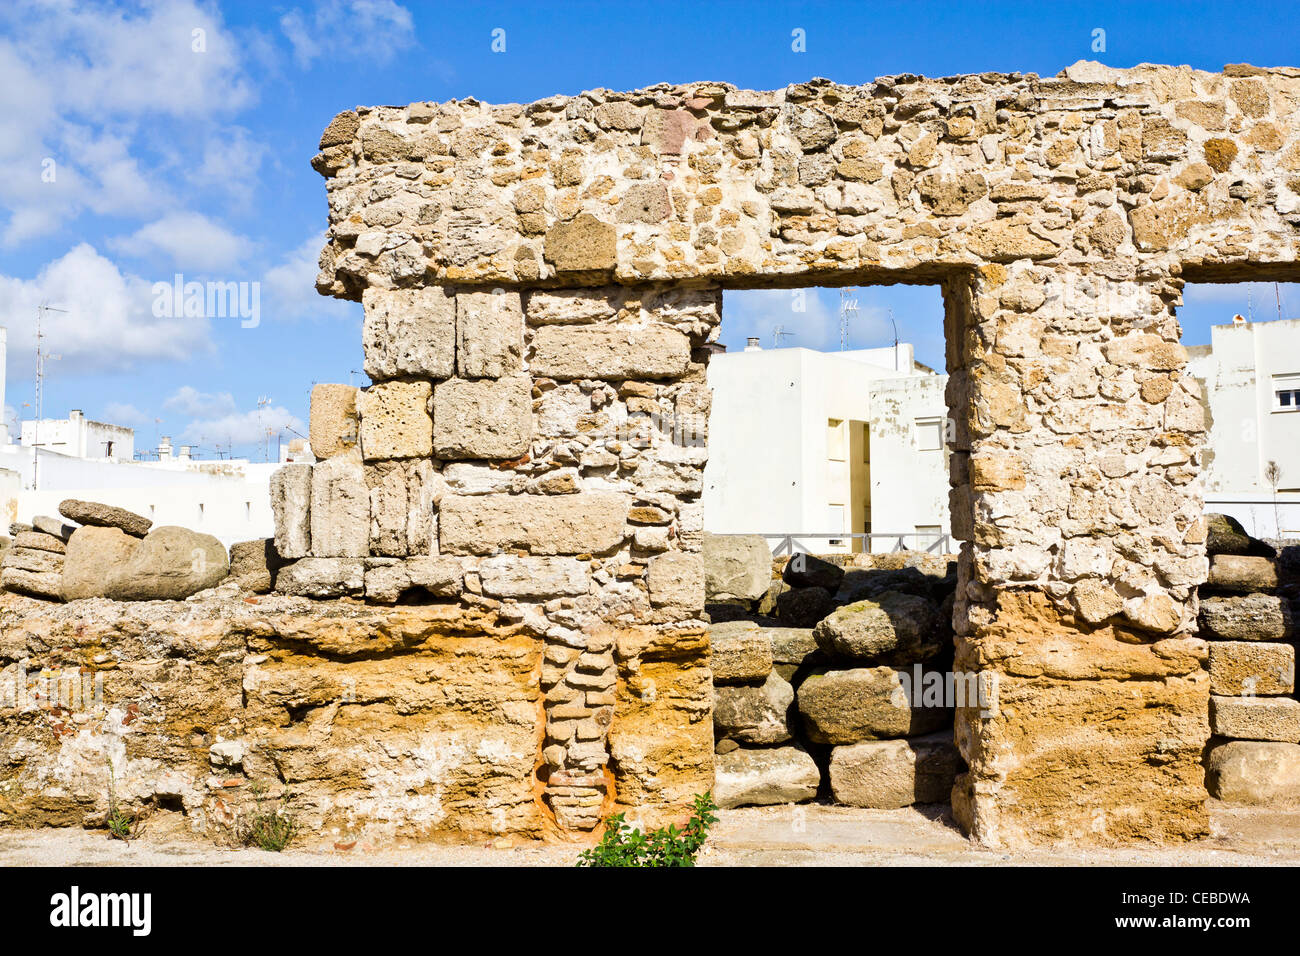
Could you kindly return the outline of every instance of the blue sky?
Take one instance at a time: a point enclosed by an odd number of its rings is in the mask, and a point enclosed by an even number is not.
[[[32,417],[35,308],[43,301],[70,311],[48,314],[46,415],[62,416],[71,408],[137,428],[137,448],[153,448],[157,435],[258,456],[267,426],[286,438],[303,431],[313,381],[360,381],[360,306],[319,297],[312,287],[326,214],[324,182],[309,166],[321,130],[336,111],[353,106],[472,96],[492,102],[525,102],[557,93],[712,79],[765,90],[819,75],[854,84],[899,71],[938,76],[983,70],[1023,70],[1048,75],[1083,57],[1122,67],[1149,60],[1218,70],[1225,63],[1300,64],[1292,6],[1266,3],[907,4],[721,3],[399,3],[389,0],[262,3],[179,2],[114,4],[8,0],[0,9],[0,323],[9,329],[7,416]],[[768,347],[776,323],[796,333],[785,345],[838,348],[837,292],[828,290],[792,323],[787,293],[728,295],[722,337],[733,349],[757,333]],[[851,346],[892,342],[889,309],[923,361],[941,362],[940,300],[936,289],[899,286],[861,290]],[[156,315],[154,285],[179,273],[188,281],[258,284],[260,321]],[[1247,307],[1241,289],[1191,290],[1182,314],[1189,344],[1208,340],[1208,325]],[[1255,292],[1256,316],[1273,316],[1271,286]],[[1300,293],[1283,287],[1285,314],[1300,314]],[[492,52],[493,30],[505,30],[505,53]],[[804,31],[806,52],[790,49],[795,29]],[[1092,51],[1097,29],[1105,30],[1105,52]]]

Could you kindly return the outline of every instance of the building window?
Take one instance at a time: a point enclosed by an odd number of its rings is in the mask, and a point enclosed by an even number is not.
[[[1291,412],[1300,411],[1300,373],[1278,376],[1273,376],[1272,382],[1274,395],[1273,411]]]
[[[846,430],[844,420],[836,419],[827,419],[827,435],[828,459],[834,461],[846,461]]]
[[[915,422],[915,432],[918,451],[940,451],[943,446],[943,420],[939,418],[917,418]]]

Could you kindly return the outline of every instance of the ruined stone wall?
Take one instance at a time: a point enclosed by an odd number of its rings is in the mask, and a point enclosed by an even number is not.
[[[957,739],[968,768],[953,793],[960,820],[986,843],[1186,838],[1205,831],[1202,751],[1209,732],[1205,645],[1195,635],[1196,585],[1206,577],[1200,464],[1205,422],[1175,316],[1183,280],[1295,276],[1300,234],[1300,71],[1231,67],[1222,74],[1150,66],[1124,71],[1078,63],[1057,78],[991,73],[938,80],[902,75],[851,88],[820,80],[766,93],[705,84],[557,97],[524,106],[463,102],[355,109],[333,119],[313,164],[328,180],[330,227],[317,288],[364,302],[366,369],[376,384],[356,397],[356,447],[340,440],[321,464],[279,482],[288,590],[398,600],[413,588],[522,621],[545,640],[545,799],[562,826],[589,827],[611,792],[648,794],[654,772],[619,790],[646,741],[620,749],[619,708],[655,698],[658,679],[648,663],[616,679],[613,658],[625,641],[678,655],[663,666],[702,665],[699,480],[705,454],[702,422],[685,439],[677,422],[707,418],[706,345],[717,333],[721,287],[939,281],[946,302],[954,535],[965,541],[955,616],[959,666],[997,677],[1003,705],[995,716],[959,711]],[[700,720],[681,723],[682,762],[708,767],[707,692]]]

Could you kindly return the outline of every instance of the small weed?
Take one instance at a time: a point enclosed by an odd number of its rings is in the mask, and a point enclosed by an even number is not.
[[[254,789],[256,808],[243,835],[245,845],[254,846],[268,852],[281,852],[291,843],[298,831],[297,822],[289,810],[290,793],[286,791],[281,797],[277,806],[269,810],[263,809],[262,798],[262,791],[259,787]]]
[[[581,867],[689,867],[694,865],[696,856],[707,838],[709,827],[718,820],[713,813],[717,808],[709,792],[694,797],[692,814],[681,832],[673,825],[645,833],[627,824],[622,813],[612,815],[606,822],[606,830],[598,844],[580,854],[577,865]]]
[[[108,798],[108,814],[106,823],[112,837],[128,842],[139,816],[133,814],[129,815],[121,809],[116,799],[115,792],[115,775],[110,761],[109,766],[109,774],[110,780]]]

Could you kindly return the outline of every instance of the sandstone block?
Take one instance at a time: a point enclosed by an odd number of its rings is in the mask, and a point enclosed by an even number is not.
[[[772,580],[772,556],[765,539],[757,535],[719,535],[704,533],[702,541],[702,555],[705,573],[706,600],[732,598],[744,600],[758,600],[767,592]]]
[[[100,503],[73,499],[67,499],[59,503],[59,512],[66,518],[79,524],[106,527],[116,527],[131,535],[142,537],[147,534],[152,524],[151,520],[124,509]]]
[[[1235,739],[1300,743],[1300,702],[1288,697],[1211,697],[1211,726],[1214,734]]]
[[[34,531],[56,539],[63,544],[68,540],[75,529],[75,526],[69,525],[58,519],[48,516],[35,516],[32,521]]]
[[[533,336],[530,368],[534,374],[564,380],[596,378],[617,380],[641,378],[671,378],[683,375],[690,360],[690,341],[682,332],[667,326],[651,326],[640,328],[609,326],[548,326],[537,329]]]
[[[757,624],[745,621],[733,621],[710,626],[710,663],[715,684],[744,683],[764,680],[771,671],[773,664],[773,655],[771,642]]]
[[[397,377],[447,378],[454,374],[456,337],[456,298],[439,285],[414,290],[366,288],[362,299],[365,311],[363,334],[366,373],[376,382]]]
[[[484,593],[494,597],[531,599],[581,595],[590,591],[590,570],[587,562],[567,557],[517,557],[504,555],[489,558],[480,563],[478,570]]]
[[[230,566],[226,549],[216,537],[175,526],[163,526],[150,531],[106,577],[106,596],[115,600],[181,600],[197,592],[216,585],[226,578]]]
[[[312,476],[312,465],[303,463],[289,463],[272,474],[269,489],[275,528],[274,545],[281,558],[292,559],[305,556],[311,552],[310,523],[310,511]]]
[[[1284,640],[1291,634],[1293,622],[1290,604],[1280,596],[1257,593],[1230,597],[1210,597],[1201,599],[1199,621],[1202,637],[1232,641],[1269,641]]]
[[[277,590],[285,594],[321,599],[360,595],[364,588],[364,562],[359,558],[307,557],[293,562],[280,569],[276,581]]]
[[[132,553],[141,541],[118,528],[83,526],[74,533],[69,541],[63,571],[62,594],[65,601],[108,596],[109,581],[129,560]]]
[[[961,763],[951,732],[945,731],[926,736],[905,740],[867,741],[833,748],[828,773],[835,802],[845,805],[881,809],[896,809],[916,804],[945,803],[949,801],[954,780]]]
[[[359,400],[361,450],[367,461],[400,458],[426,458],[432,455],[432,437],[433,423],[429,412],[432,389],[428,382],[394,382],[379,383],[360,393]]]
[[[627,496],[613,492],[583,492],[560,496],[495,494],[470,496],[448,495],[442,499],[439,511],[439,550],[446,554],[492,554],[508,548],[522,548],[536,555],[606,553],[622,543],[626,534],[626,519],[630,503]]]
[[[370,533],[369,492],[360,455],[355,450],[313,465],[311,475],[310,536],[312,555],[316,557],[362,557],[368,554]]]
[[[37,530],[18,533],[10,545],[15,548],[45,551],[55,554],[65,554],[67,547],[63,538]]]
[[[357,414],[357,388],[342,384],[321,383],[314,386],[311,393],[310,410],[309,443],[313,454],[317,459],[324,459],[357,446],[359,439],[359,424]]]
[[[456,296],[457,326],[457,365],[459,375],[464,378],[498,378],[519,372],[522,367],[524,318],[519,293],[502,291],[488,292],[462,292]]]
[[[433,491],[435,480],[434,467],[430,459],[385,461],[365,466],[365,479],[369,491],[370,539],[369,554],[399,557],[429,553],[435,539]]]
[[[844,744],[867,740],[917,736],[937,729],[950,719],[951,711],[940,707],[919,706],[920,689],[910,687],[911,672],[884,667],[832,671],[810,676],[802,683],[798,691],[798,707],[808,739],[819,743]]]
[[[1216,641],[1209,644],[1210,693],[1221,696],[1265,696],[1291,694],[1294,690],[1294,669],[1295,649],[1291,644]]]
[[[769,674],[762,685],[724,686],[714,689],[714,726],[716,735],[750,744],[772,744],[781,743],[791,738],[787,715],[795,696],[791,685],[774,672]]]
[[[1277,576],[1273,562],[1265,557],[1225,554],[1217,554],[1211,559],[1208,580],[1210,586],[1217,589],[1241,593],[1274,590],[1277,585]]]
[[[230,548],[230,564],[228,580],[239,585],[245,590],[260,594],[270,592],[273,588],[275,570],[279,564],[273,539],[256,539],[232,544]]]
[[[62,571],[33,572],[14,567],[1,567],[0,572],[0,588],[9,591],[34,597],[53,600],[62,600]]]
[[[613,317],[617,312],[616,304],[622,295],[622,290],[612,287],[604,290],[577,289],[573,290],[537,290],[526,294],[525,307],[527,323],[531,325],[564,324],[585,324],[603,321]]]
[[[1229,803],[1253,806],[1288,806],[1300,804],[1300,744],[1279,742],[1232,741],[1213,747],[1207,759],[1207,785],[1212,796]]]
[[[759,749],[737,749],[716,758],[713,796],[721,808],[806,802],[815,798],[820,782],[819,770],[812,757],[799,746]]]
[[[453,597],[459,595],[463,589],[464,572],[460,560],[450,557],[430,556],[410,557],[405,563],[412,586],[421,587],[436,597]]]
[[[545,237],[545,258],[560,273],[608,272],[615,268],[617,260],[617,237],[615,227],[611,224],[602,222],[589,213],[581,213],[570,221],[557,223],[550,228]]]
[[[692,616],[697,615],[703,610],[705,590],[703,568],[699,555],[680,551],[670,551],[656,557],[649,562],[646,579],[651,604],[657,608]]]
[[[9,568],[34,573],[60,573],[64,567],[65,555],[41,549],[34,549],[11,546],[4,553],[0,561],[0,567]]]
[[[532,437],[531,377],[525,374],[499,379],[470,380],[454,379],[439,383],[434,392],[433,448],[438,457],[445,459],[516,459],[528,452]]]
[[[1206,531],[1206,550],[1211,556],[1221,554],[1246,554],[1250,547],[1250,537],[1238,520],[1225,514],[1212,513],[1205,515]]]
[[[933,657],[940,649],[937,630],[940,618],[937,606],[925,598],[891,591],[874,598],[857,602],[837,609],[816,625],[813,634],[820,648],[832,656],[861,660],[877,660],[897,665],[909,664]]]

